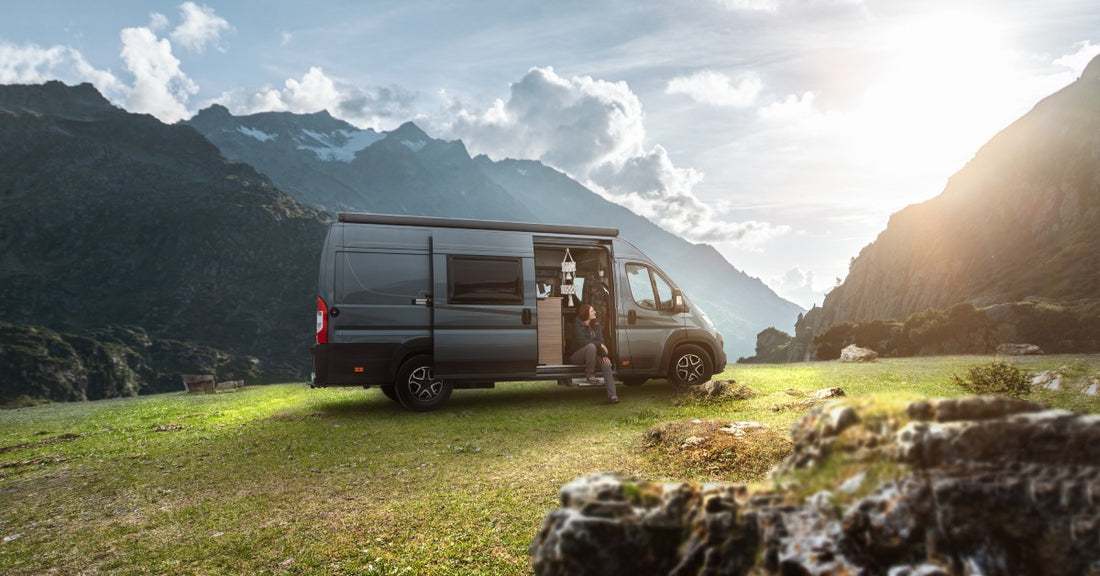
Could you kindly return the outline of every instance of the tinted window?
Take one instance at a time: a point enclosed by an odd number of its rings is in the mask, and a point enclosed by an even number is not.
[[[495,258],[450,256],[448,260],[448,270],[449,290],[448,301],[452,303],[472,303],[487,304],[510,303],[523,303],[522,276],[521,260],[517,258]]]
[[[384,305],[407,305],[415,298],[422,298],[430,293],[430,264],[428,255],[345,252],[337,252],[337,280],[336,294],[337,302],[345,304]]]
[[[667,311],[673,310],[672,291],[671,285],[657,272],[653,271],[652,276],[654,285],[656,287],[660,310]]]

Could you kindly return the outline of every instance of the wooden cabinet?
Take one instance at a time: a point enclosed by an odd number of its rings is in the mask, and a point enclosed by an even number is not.
[[[548,297],[537,301],[537,323],[538,361],[539,365],[562,365],[563,352],[562,313],[562,297]]]

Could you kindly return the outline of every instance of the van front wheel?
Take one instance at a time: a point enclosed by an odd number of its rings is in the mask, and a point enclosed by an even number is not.
[[[445,380],[434,376],[431,357],[427,355],[420,355],[409,359],[402,365],[395,383],[394,390],[401,404],[410,410],[420,412],[431,411],[437,409],[447,402],[453,391],[453,386]]]
[[[710,379],[713,373],[710,358],[700,347],[693,345],[688,345],[677,349],[670,360],[668,379],[676,389],[683,389],[689,386],[701,385]]]

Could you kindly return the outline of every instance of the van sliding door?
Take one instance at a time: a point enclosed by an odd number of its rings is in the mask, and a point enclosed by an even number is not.
[[[533,240],[530,233],[484,230],[436,229],[432,238],[432,277],[433,289],[432,322],[435,373],[440,376],[482,378],[535,376],[537,361],[536,302]]]

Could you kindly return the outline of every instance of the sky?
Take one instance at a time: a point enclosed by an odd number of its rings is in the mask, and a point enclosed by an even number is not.
[[[462,140],[473,155],[540,160],[690,241],[711,243],[736,267],[807,309],[847,275],[850,261],[885,228],[890,214],[936,196],[983,144],[1046,97],[1077,79],[1090,59],[1100,53],[1100,5],[1093,0],[633,0],[325,1],[48,1],[0,0],[0,84],[92,82],[115,105],[173,124],[217,102],[239,115],[272,110],[308,113],[324,110],[363,129],[390,130],[411,119],[435,139]]]

